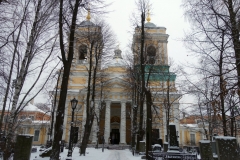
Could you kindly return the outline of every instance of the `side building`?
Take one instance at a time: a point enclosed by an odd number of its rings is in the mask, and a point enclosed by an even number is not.
[[[34,136],[33,139],[33,145],[45,145],[49,139],[50,123],[50,113],[48,110],[47,112],[40,109],[30,103],[28,103],[24,108],[24,109],[19,112],[17,119],[17,121],[15,133],[14,135],[21,134],[30,134]],[[6,129],[9,117],[10,112],[6,111],[4,115],[3,124],[3,129],[2,127],[3,135]]]

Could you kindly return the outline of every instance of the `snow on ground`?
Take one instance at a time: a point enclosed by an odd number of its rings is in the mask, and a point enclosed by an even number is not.
[[[138,155],[133,156],[129,149],[123,150],[112,150],[104,149],[104,151],[103,153],[101,148],[97,149],[93,148],[87,148],[86,151],[87,152],[86,156],[80,156],[79,153],[79,149],[80,148],[76,147],[73,152],[73,160],[140,160],[142,156]],[[42,158],[38,155],[40,154],[39,147],[37,147],[37,151],[38,150],[36,153],[32,153],[31,156],[30,160],[49,160],[49,157]],[[61,158],[61,160],[65,160],[67,157],[68,148],[63,150],[65,151],[60,154]]]

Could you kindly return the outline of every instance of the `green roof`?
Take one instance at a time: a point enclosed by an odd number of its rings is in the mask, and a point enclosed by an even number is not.
[[[169,70],[170,66],[164,65],[144,65],[145,69],[145,80],[147,80],[149,76],[149,80],[152,81],[175,81],[176,77],[176,74],[172,72],[169,72]],[[141,72],[140,67],[140,65],[135,65],[135,69],[137,75],[138,74]]]

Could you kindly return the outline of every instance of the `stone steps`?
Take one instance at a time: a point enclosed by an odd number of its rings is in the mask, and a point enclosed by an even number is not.
[[[121,144],[119,145],[115,144],[117,145],[108,144],[104,144],[104,148],[106,148],[110,150],[120,150],[129,149],[130,145],[125,145]],[[88,144],[87,147],[94,148],[96,147],[96,144]],[[102,144],[100,144],[99,143],[98,148],[102,148]]]
[[[129,145],[108,145],[108,147],[106,147],[110,150],[120,150],[129,149]]]

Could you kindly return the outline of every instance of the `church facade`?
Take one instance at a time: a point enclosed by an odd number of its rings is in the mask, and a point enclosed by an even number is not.
[[[96,97],[94,102],[90,104],[95,107],[95,116],[90,136],[89,143],[102,143],[103,136],[105,140],[105,143],[118,144],[131,144],[131,138],[134,128],[132,124],[132,116],[134,107],[133,96],[133,87],[129,80],[129,66],[127,65],[122,57],[122,51],[118,48],[114,50],[114,55],[111,61],[104,67],[99,70],[99,74],[104,73],[103,81],[99,80],[96,86]],[[146,38],[145,42],[146,58],[146,72],[148,76],[148,86],[151,90],[154,107],[152,125],[152,129],[155,140],[160,138],[165,142],[167,133],[166,126],[166,101],[168,98],[171,104],[170,113],[170,122],[176,124],[177,131],[179,131],[179,95],[175,86],[176,74],[169,72],[167,45],[169,35],[166,34],[166,28],[162,27],[158,27],[149,20],[145,25]],[[88,48],[89,46],[88,42],[83,42],[81,35],[92,30],[97,30],[101,31],[101,28],[90,21],[90,18],[80,23],[76,31],[75,53],[72,65],[68,88],[68,93],[65,108],[63,140],[68,142],[70,133],[72,110],[70,101],[74,98],[78,99],[78,104],[75,110],[73,127],[78,141],[81,141],[84,130],[84,125],[86,118],[86,96],[87,90],[89,62],[88,58],[90,53]],[[139,51],[140,45],[140,31],[137,27],[133,36],[132,48],[134,59],[133,65],[136,69],[140,63]],[[144,122],[143,127],[146,127],[146,103],[144,103]]]

